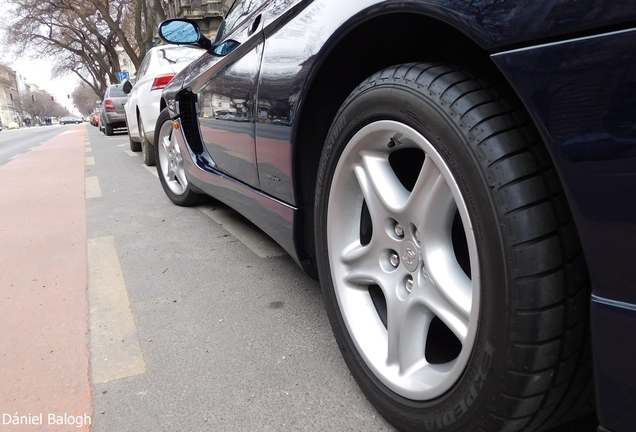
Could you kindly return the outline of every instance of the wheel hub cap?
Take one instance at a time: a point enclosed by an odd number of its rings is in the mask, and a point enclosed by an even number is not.
[[[420,259],[420,255],[418,250],[414,243],[408,240],[403,242],[401,249],[401,259],[404,266],[409,272],[413,272],[417,270],[419,263]]]

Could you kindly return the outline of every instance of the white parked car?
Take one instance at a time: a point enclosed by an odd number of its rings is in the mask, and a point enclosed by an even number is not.
[[[136,82],[131,88],[124,84],[124,91],[129,93],[125,109],[131,151],[142,151],[145,164],[150,166],[154,165],[154,153],[151,146],[154,142],[154,134],[155,124],[160,112],[160,97],[163,89],[177,73],[203,54],[206,50],[190,46],[165,45],[151,48],[146,55],[138,70]]]

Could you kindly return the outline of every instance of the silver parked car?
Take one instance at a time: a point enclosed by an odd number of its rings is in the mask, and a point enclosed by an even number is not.
[[[111,84],[106,90],[100,110],[99,129],[108,136],[112,136],[115,128],[127,128],[124,106],[127,101],[127,95],[122,88],[122,84]]]

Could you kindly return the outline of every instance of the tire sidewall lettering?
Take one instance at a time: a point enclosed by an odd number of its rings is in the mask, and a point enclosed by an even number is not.
[[[466,381],[467,387],[459,401],[453,403],[451,408],[440,412],[434,417],[423,421],[425,430],[430,431],[441,430],[445,427],[449,427],[466,414],[474,406],[491,374],[490,371],[495,350],[493,346],[490,342],[486,341],[481,356],[481,362],[475,367],[471,368],[470,376],[473,378]]]

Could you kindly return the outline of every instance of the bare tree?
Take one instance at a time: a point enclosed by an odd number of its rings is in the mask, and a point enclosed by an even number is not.
[[[79,112],[86,116],[93,112],[96,107],[96,101],[102,97],[97,95],[96,95],[92,88],[86,84],[82,83],[75,89],[71,95],[73,102],[75,106]]]
[[[102,94],[108,84],[118,81],[118,74],[121,70],[120,57],[123,53],[129,57],[134,67],[138,68],[148,49],[152,46],[158,22],[166,17],[159,0],[7,0],[14,10],[8,15],[16,17],[14,21],[4,24],[6,38],[5,43],[21,55],[29,53],[33,56],[49,58],[52,62],[54,75],[63,75],[70,72],[78,76],[83,83],[93,89],[96,94]]]
[[[29,118],[31,119],[30,123],[33,125],[44,122],[47,117],[57,117],[67,115],[69,114],[68,110],[56,101],[55,101],[53,96],[44,91],[31,91],[27,94],[21,96],[21,105],[24,118]]]
[[[167,18],[163,9],[161,0],[136,0],[133,5],[134,15],[134,19],[132,23],[134,29],[133,33],[138,51],[139,60],[143,60],[147,52],[157,40],[157,34],[156,30],[159,23]]]

